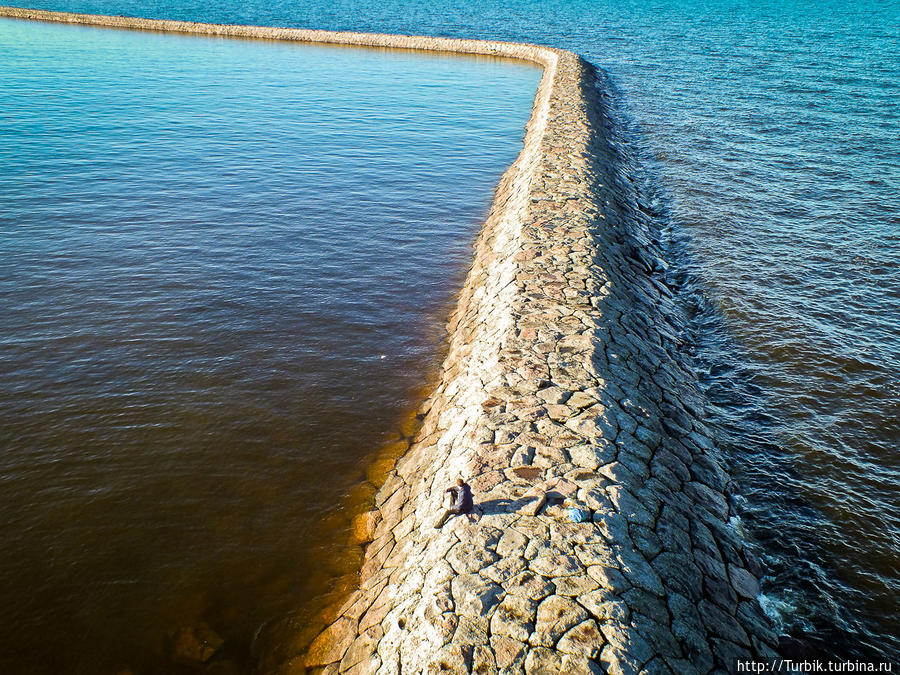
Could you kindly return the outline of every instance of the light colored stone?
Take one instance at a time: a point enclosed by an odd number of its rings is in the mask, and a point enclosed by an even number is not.
[[[529,570],[526,570],[513,577],[506,586],[509,593],[535,599],[541,599],[553,593],[555,589],[555,585],[545,578],[540,576]]]
[[[509,585],[510,580],[524,570],[526,566],[526,561],[520,557],[507,557],[499,559],[499,561],[485,568],[480,571],[481,576],[491,580],[498,584],[506,586]]]
[[[576,599],[594,618],[601,622],[611,621],[621,624],[628,624],[630,617],[630,609],[624,601],[615,599],[610,593],[604,590],[597,590],[580,595]]]
[[[598,581],[585,573],[563,577],[556,577],[552,580],[556,587],[555,591],[557,595],[566,596],[578,596],[592,591],[598,589],[600,585]]]
[[[490,625],[492,635],[505,635],[521,642],[527,642],[529,637],[534,630],[538,601],[527,597],[512,595],[507,595],[497,607],[491,618]]]
[[[579,561],[586,566],[601,565],[616,568],[618,567],[618,561],[611,547],[604,540],[592,543],[576,544],[575,549],[575,554]]]
[[[569,654],[563,654],[562,661],[561,672],[567,675],[606,675],[598,663],[586,659],[582,657]]]
[[[459,614],[466,616],[484,616],[498,603],[503,591],[502,587],[495,583],[487,580],[476,574],[461,574],[452,580],[451,584],[456,610]]]
[[[524,550],[528,542],[528,537],[523,533],[517,530],[509,529],[504,532],[497,545],[497,553],[501,556],[505,557],[515,555]]]
[[[538,574],[547,577],[559,577],[568,576],[582,572],[584,567],[575,556],[569,555],[550,555],[536,557],[530,561],[529,567]]]
[[[571,395],[567,390],[557,386],[551,386],[537,392],[537,396],[549,404],[562,404],[567,403]]]
[[[479,645],[475,647],[472,660],[472,666],[471,673],[474,675],[495,675],[498,671],[496,661],[493,653],[489,647],[485,645]]]
[[[440,642],[442,645],[450,642],[456,633],[457,628],[459,624],[459,616],[453,612],[446,612],[430,618],[430,623],[435,629],[440,638]]]
[[[529,639],[530,644],[548,647],[555,645],[557,641],[567,630],[588,618],[586,610],[569,598],[558,596],[550,596],[542,601],[538,608],[534,631]]]
[[[559,651],[580,657],[586,660],[598,658],[605,640],[594,620],[588,619],[569,629],[560,639],[556,646]]]
[[[562,672],[562,656],[558,651],[546,648],[537,647],[529,650],[525,662],[525,671],[526,675],[556,675]]]
[[[376,656],[376,651],[378,642],[383,635],[383,631],[380,625],[372,628],[361,635],[350,645],[341,661],[340,667],[343,672],[359,664],[368,664],[372,658]]]
[[[603,565],[593,565],[588,568],[588,574],[598,582],[601,589],[612,594],[618,594],[630,589],[632,585],[617,568],[608,567]]]
[[[517,666],[524,667],[527,645],[520,641],[501,635],[492,635],[490,639],[492,649],[494,653],[496,663],[499,668],[508,670],[513,673]]]
[[[593,405],[597,402],[595,398],[581,391],[576,391],[570,396],[566,402],[567,405],[572,408],[581,409],[589,407]]]
[[[457,574],[464,574],[476,572],[492,564],[500,558],[497,554],[477,544],[462,541],[452,548],[446,556],[447,561]]]
[[[464,673],[468,672],[467,660],[462,648],[458,645],[447,645],[439,650],[435,655],[427,655],[430,657],[424,670],[429,675],[437,675],[448,672],[457,673]]]

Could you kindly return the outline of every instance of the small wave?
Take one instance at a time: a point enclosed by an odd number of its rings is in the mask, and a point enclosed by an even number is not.
[[[736,515],[730,518],[728,522],[729,526],[739,534],[743,538],[747,538],[747,534],[743,525],[743,522],[740,516]]]
[[[795,614],[796,610],[795,606],[782,599],[761,593],[758,597],[758,601],[765,614],[778,626],[779,630],[783,630],[785,622],[785,618]]]

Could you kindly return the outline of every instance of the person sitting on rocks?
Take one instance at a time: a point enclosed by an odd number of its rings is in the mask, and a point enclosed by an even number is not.
[[[457,479],[457,484],[444,491],[451,494],[451,503],[449,507],[435,526],[436,529],[440,529],[452,515],[472,514],[474,510],[474,503],[471,488],[461,477]]]

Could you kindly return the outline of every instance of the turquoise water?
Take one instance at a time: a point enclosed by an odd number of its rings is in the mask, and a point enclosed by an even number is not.
[[[669,238],[673,278],[693,319],[693,352],[735,472],[743,483],[745,529],[763,545],[770,575],[763,587],[786,632],[805,642],[804,653],[900,659],[900,488],[900,271],[900,110],[900,3],[802,1],[596,0],[439,0],[425,4],[399,0],[233,2],[52,0],[35,4],[41,8],[196,20],[526,40],[574,49],[607,71],[628,167]]]
[[[175,662],[184,631],[211,628],[225,641],[224,657],[247,671],[261,648],[309,617],[296,613],[358,569],[357,550],[347,548],[348,517],[372,494],[363,469],[377,449],[400,436],[400,415],[417,404],[429,369],[437,364],[444,320],[471,258],[471,246],[501,174],[517,156],[541,71],[535,67],[495,60],[154,34],[0,20],[0,323],[0,673],[183,672]]]

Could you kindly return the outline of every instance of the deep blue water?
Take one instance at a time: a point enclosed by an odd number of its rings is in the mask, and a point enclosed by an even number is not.
[[[572,48],[609,73],[626,156],[668,239],[684,304],[693,317],[693,352],[745,499],[744,526],[767,552],[766,594],[787,631],[828,654],[900,659],[900,458],[900,122],[900,3],[815,1],[583,0],[438,0],[428,3],[393,0],[258,2],[142,2],[123,0],[35,0],[40,8],[212,21],[524,40]]]
[[[181,630],[210,625],[226,642],[227,658],[248,668],[252,643],[322,595],[358,568],[358,550],[347,547],[348,519],[373,493],[364,471],[377,449],[400,436],[400,416],[417,405],[428,371],[437,365],[444,321],[471,258],[471,244],[488,209],[497,180],[518,154],[540,73],[538,67],[492,59],[228,40],[0,20],[0,627],[0,673],[180,672],[171,659]]]

